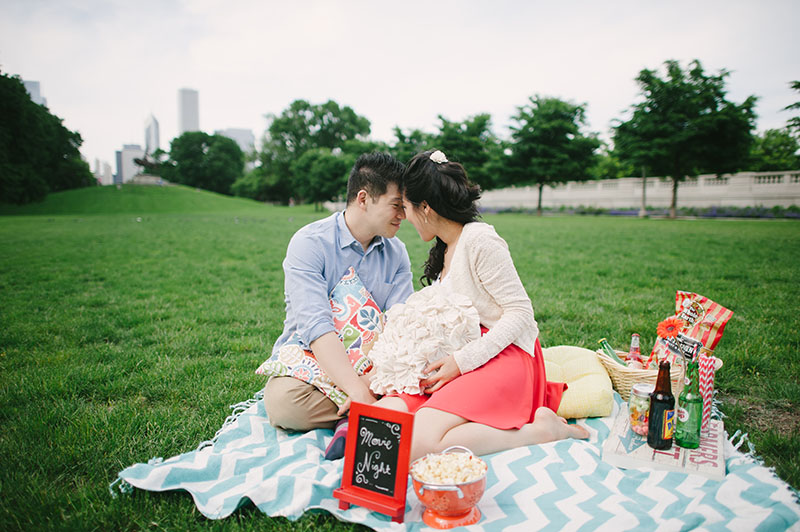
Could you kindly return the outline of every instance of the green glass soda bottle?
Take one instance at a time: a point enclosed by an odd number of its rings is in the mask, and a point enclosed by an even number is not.
[[[626,364],[616,353],[609,343],[606,338],[601,338],[598,342],[607,356],[622,366],[626,366]]]
[[[696,358],[687,365],[685,385],[679,397],[678,402],[677,420],[675,436],[675,441],[678,446],[691,449],[698,448],[700,443],[700,436],[702,420],[703,398],[699,390],[699,363]]]

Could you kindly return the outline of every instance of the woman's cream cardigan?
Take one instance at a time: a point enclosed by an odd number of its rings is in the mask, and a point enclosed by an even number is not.
[[[481,324],[489,329],[487,333],[454,353],[455,360],[462,374],[480,367],[512,343],[533,355],[535,342],[538,335],[538,326],[535,320],[532,305],[513,263],[507,244],[490,225],[480,222],[473,222],[465,225],[457,243],[451,262],[449,271],[444,279],[446,286],[456,292],[469,297],[479,314]]]

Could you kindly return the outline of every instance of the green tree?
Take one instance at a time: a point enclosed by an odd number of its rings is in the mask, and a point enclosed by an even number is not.
[[[590,172],[594,179],[614,179],[626,177],[630,177],[634,175],[634,168],[630,163],[621,161],[617,153],[603,141],[596,155],[596,161]]]
[[[419,129],[410,130],[406,135],[399,126],[395,126],[393,131],[395,136],[395,141],[390,149],[390,153],[401,162],[406,163],[416,154],[429,149],[433,146],[434,136]]]
[[[161,168],[162,176],[169,181],[224,194],[231,194],[231,188],[235,181],[242,176],[244,164],[244,156],[240,148],[234,140],[220,135],[209,135],[203,132],[187,132],[171,141],[169,159]]]
[[[481,186],[482,190],[494,188],[498,183],[501,177],[495,175],[490,167],[490,162],[495,163],[502,153],[503,147],[499,140],[491,130],[491,114],[479,114],[459,122],[450,121],[440,115],[438,117],[441,122],[438,135],[434,136],[431,140],[434,145],[445,153],[450,160],[459,162],[465,166],[471,181]]]
[[[146,154],[141,158],[134,158],[134,163],[140,167],[142,173],[155,176],[162,176],[162,170],[165,163],[165,159],[170,155],[161,148],[157,148],[152,154]]]
[[[538,96],[529,98],[529,103],[519,107],[516,115],[511,118],[517,123],[512,126],[512,152],[509,159],[509,182],[516,184],[534,183],[538,185],[539,193],[537,208],[537,214],[541,215],[542,205],[542,193],[544,185],[575,180],[585,180],[591,177],[590,171],[595,163],[595,151],[599,146],[599,142],[594,134],[583,134],[580,127],[585,126],[585,107],[551,97],[542,97]]]
[[[271,184],[268,180],[269,178],[261,167],[257,167],[244,174],[231,185],[231,191],[233,195],[243,197],[251,198],[260,201],[269,201],[272,196]]]
[[[510,167],[511,163],[510,155],[513,153],[512,144],[509,140],[498,139],[496,145],[491,148],[489,155],[489,159],[484,166],[484,172],[488,175],[492,176],[492,187],[496,188],[514,185],[513,175],[513,171]]]
[[[350,158],[340,152],[337,156],[328,148],[314,148],[307,151],[291,165],[292,174],[296,177],[293,188],[297,198],[303,202],[315,202],[315,210],[321,210],[321,202],[332,200],[345,193],[349,171],[352,163]]]
[[[381,141],[357,139],[346,140],[342,145],[340,151],[337,147],[331,151],[335,154],[341,152],[350,163],[350,166],[355,163],[356,158],[364,153],[381,152],[389,153],[390,149],[389,145]]]
[[[235,195],[247,197],[261,201],[267,201],[287,203],[292,194],[290,169],[291,159],[280,160],[277,152],[266,146],[267,139],[265,135],[265,146],[258,154],[254,169],[235,182],[231,188]]]
[[[800,116],[796,116],[791,118],[787,122],[787,128],[795,133],[795,135],[800,136]],[[785,110],[796,110],[800,109],[800,100],[786,107]],[[794,90],[800,92],[800,81],[794,81],[790,83],[790,87]]]
[[[306,151],[317,148],[342,149],[347,141],[362,139],[370,133],[370,122],[348,106],[342,106],[331,100],[323,104],[311,104],[304,100],[295,100],[279,115],[267,115],[270,122],[258,157],[259,167],[243,179],[248,183],[234,186],[234,190],[241,192],[254,191],[259,195],[259,199],[279,201],[286,203],[290,197],[296,197],[297,193],[293,188],[304,177],[293,175],[292,164],[299,159]]]
[[[636,78],[644,100],[632,107],[632,118],[614,127],[615,149],[623,160],[632,164],[637,168],[646,167],[650,174],[668,176],[673,181],[670,217],[676,217],[678,184],[688,176],[695,176],[701,173],[724,173],[739,170],[748,160],[755,118],[754,109],[756,99],[753,95],[740,104],[726,100],[725,79],[729,74],[724,69],[717,75],[706,75],[699,61],[694,60],[684,72],[677,61],[665,61],[665,77],[652,70],[643,69]]]
[[[0,155],[0,202],[22,204],[43,199],[48,193],[98,184],[80,155],[79,148],[82,143],[81,136],[63,126],[62,120],[49,112],[47,108],[32,101],[18,76],[9,76],[0,72]]]
[[[798,152],[800,148],[800,142],[786,129],[768,129],[761,135],[755,136],[750,155],[750,161],[748,169],[755,171],[792,170],[800,169],[800,156]]]

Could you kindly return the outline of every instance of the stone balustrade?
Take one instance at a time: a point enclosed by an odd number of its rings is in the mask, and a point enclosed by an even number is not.
[[[677,203],[679,207],[711,207],[718,206],[741,207],[785,207],[800,205],[800,170],[779,172],[743,172],[719,176],[713,175],[701,175],[679,183]],[[620,179],[579,182],[571,182],[543,188],[542,206],[546,208],[573,207],[581,206],[612,209],[621,208],[637,208],[641,206],[643,178],[622,178]],[[483,209],[535,208],[538,201],[538,187],[534,185],[491,190],[483,192],[480,204]],[[669,207],[672,196],[672,180],[667,178],[651,177],[646,180],[645,196],[647,207]]]

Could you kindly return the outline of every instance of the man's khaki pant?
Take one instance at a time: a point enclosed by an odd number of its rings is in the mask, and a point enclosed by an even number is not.
[[[264,388],[264,398],[265,408],[271,424],[276,427],[289,431],[306,431],[319,428],[333,428],[338,420],[343,418],[337,414],[338,406],[314,386],[293,377],[271,377]]]

